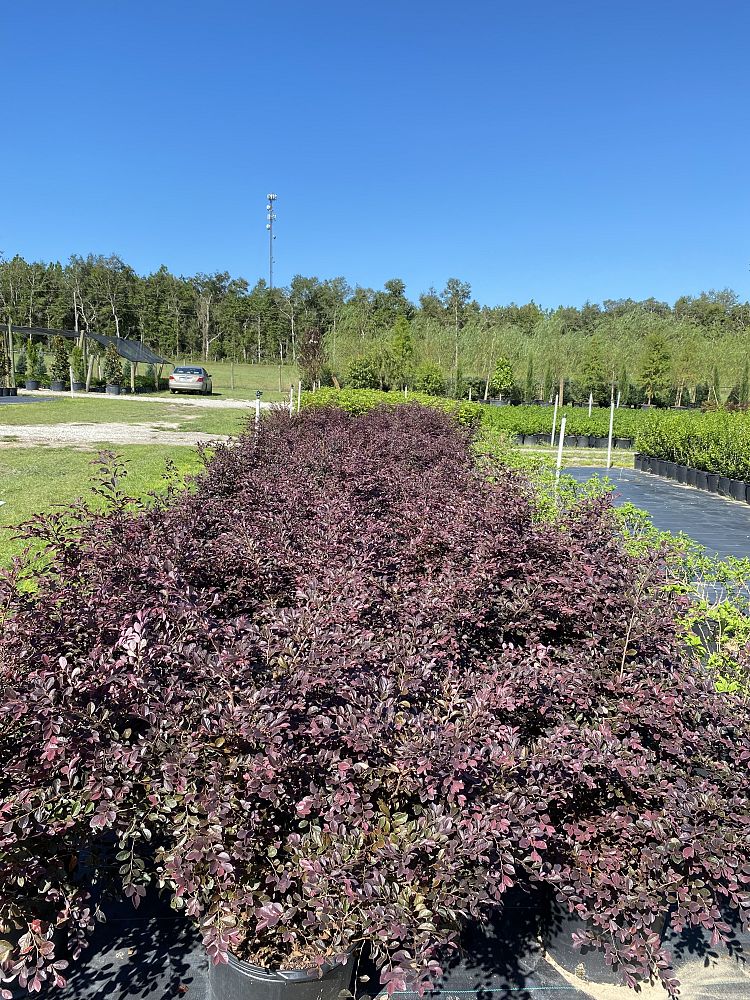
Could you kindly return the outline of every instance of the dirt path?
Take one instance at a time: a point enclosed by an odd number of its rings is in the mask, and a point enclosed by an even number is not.
[[[212,409],[237,409],[250,410],[255,408],[255,399],[234,399],[184,394],[153,395],[141,394],[110,395],[103,393],[56,393],[46,390],[26,391],[19,388],[19,396],[34,397],[46,396],[54,398],[93,399],[100,401],[116,401],[136,404],[140,402],[151,403],[175,404]],[[261,408],[266,409],[276,406],[281,406],[285,404],[261,400]]]
[[[72,423],[52,425],[19,425],[4,427],[0,433],[0,448],[51,446],[77,446],[86,447],[92,444],[156,444],[180,446],[194,446],[199,443],[204,443],[229,440],[228,436],[194,431],[181,432],[170,429],[178,425],[163,422],[147,426],[125,423]]]

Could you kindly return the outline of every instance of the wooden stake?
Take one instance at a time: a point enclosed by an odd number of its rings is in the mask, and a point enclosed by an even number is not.
[[[89,358],[86,379],[86,392],[88,393],[90,390],[90,385],[92,377],[95,360],[95,355],[91,354]]]

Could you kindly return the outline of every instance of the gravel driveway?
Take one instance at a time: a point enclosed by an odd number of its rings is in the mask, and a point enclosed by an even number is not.
[[[53,425],[21,425],[7,426],[0,429],[0,447],[36,447],[40,445],[78,445],[84,447],[94,444],[157,444],[179,446],[194,446],[199,443],[204,443],[230,440],[226,435],[213,435],[202,432],[185,432],[170,430],[177,425],[166,423],[152,424],[148,426],[125,423],[69,423]]]

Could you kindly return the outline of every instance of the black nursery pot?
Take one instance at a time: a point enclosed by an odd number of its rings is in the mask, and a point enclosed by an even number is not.
[[[289,971],[269,971],[239,960],[230,955],[228,963],[209,966],[209,1000],[336,1000],[341,991],[349,988],[355,957],[350,957],[346,965],[324,966],[322,978],[315,972]]]
[[[707,487],[708,492],[715,494],[718,493],[718,488],[719,478],[718,474],[707,473],[706,477]]]
[[[731,488],[731,495],[733,499],[744,502],[746,497],[746,491],[747,485],[744,481],[734,480],[730,480]]]
[[[639,453],[635,453],[634,458],[634,468],[639,471],[642,470],[642,466],[643,456]]]
[[[687,468],[686,473],[686,484],[694,488],[697,484],[697,470],[691,468]]]
[[[676,463],[668,461],[664,463],[665,470],[663,474],[670,479],[676,479],[677,469]]]
[[[28,390],[38,390],[40,387],[40,382],[37,380],[25,380],[25,388]]]
[[[732,496],[731,483],[732,481],[727,477],[719,476],[718,481],[718,494],[728,498]]]
[[[695,486],[699,489],[706,491],[708,491],[708,475],[705,471],[695,470]]]
[[[578,439],[576,435],[565,435],[563,443],[565,447],[576,447]]]
[[[676,479],[678,483],[685,484],[687,480],[687,467],[686,467],[677,463],[676,468]]]
[[[626,450],[631,450],[633,446],[633,438],[616,438],[614,443],[616,448]]]
[[[85,382],[80,382],[74,381],[72,384],[72,390],[75,392],[80,392],[85,390]]]
[[[600,449],[607,448],[609,440],[608,437],[595,437],[593,446]]]
[[[52,380],[50,383],[50,388],[52,391],[61,392],[65,391],[65,382],[60,380]]]
[[[576,446],[580,448],[586,448],[590,447],[592,443],[592,439],[590,435],[576,435]]]
[[[117,395],[121,395],[121,389],[120,385],[108,384],[106,387],[106,394]]]

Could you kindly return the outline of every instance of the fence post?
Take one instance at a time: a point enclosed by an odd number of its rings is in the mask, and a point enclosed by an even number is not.
[[[300,410],[302,388],[302,381],[299,379],[297,387],[297,397],[296,410],[298,414]]]
[[[611,469],[611,455],[612,449],[613,427],[615,405],[614,396],[611,400],[610,415],[608,440],[607,463],[607,469]]]
[[[71,395],[73,395],[74,389],[73,391],[74,374],[72,365],[70,365],[69,368],[70,391]]]
[[[261,397],[262,393],[261,390],[256,390],[255,409],[255,428],[257,432],[259,426],[260,420],[260,415],[261,405],[260,407]]]
[[[290,384],[289,398],[288,409],[290,416],[294,414],[294,385]]]
[[[590,393],[588,408],[588,414],[589,418],[591,417],[593,401],[593,393]]]
[[[232,358],[230,361],[230,387],[232,391],[235,389],[234,366],[234,361]]]

